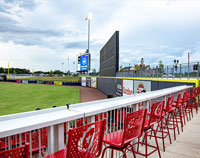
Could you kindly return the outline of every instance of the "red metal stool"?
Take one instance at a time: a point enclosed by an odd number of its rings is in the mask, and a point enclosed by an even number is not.
[[[198,112],[198,108],[197,99],[199,91],[198,93],[198,87],[195,87],[197,88],[193,88],[195,89],[194,92],[194,96],[193,100],[194,102],[193,103],[195,104],[193,104],[197,114]]]
[[[169,96],[171,97],[168,97],[166,106],[164,106],[162,117],[160,121],[159,120],[158,125],[156,129],[156,138],[158,138],[162,139],[163,145],[163,151],[165,151],[165,138],[169,137],[170,144],[172,143],[170,133],[169,131],[167,118],[169,114],[171,109],[174,96]],[[153,137],[151,136],[155,137],[152,135],[152,131],[150,136]],[[161,136],[158,134],[161,133]],[[166,131],[163,130],[167,129],[166,130]]]
[[[30,143],[29,145],[29,143],[25,143],[27,144],[20,146],[22,147],[18,147],[13,149],[2,151],[0,151],[0,158],[29,158]]]
[[[102,158],[103,158],[104,154],[107,149],[111,149],[111,157],[113,158],[113,150],[117,150],[123,152],[123,157],[127,157],[126,152],[126,150],[130,150],[133,152],[133,156],[134,158],[136,157],[134,149],[131,143],[133,140],[138,138],[141,137],[143,131],[145,118],[146,118],[146,114],[147,110],[140,110],[135,112],[129,113],[127,113],[127,115],[125,119],[125,124],[124,131],[115,131],[111,133],[105,135],[103,141],[105,144],[109,144],[109,146],[105,147],[103,151]],[[129,149],[130,148],[132,149]]]
[[[198,110],[196,96],[197,98],[198,89],[194,88],[193,87],[190,91],[189,95],[189,99],[188,103],[189,105],[188,106],[191,110],[191,114],[193,118],[193,108],[195,108],[197,114],[198,112]]]
[[[47,156],[45,158],[90,158],[94,158],[100,156],[102,148],[103,139],[104,135],[106,120],[106,119],[100,121],[84,125],[77,128],[70,128],[69,131],[69,135],[68,139],[67,148],[61,150]]]
[[[46,150],[47,146],[47,129],[45,128],[41,129],[40,130],[40,140],[39,139],[39,132],[38,130],[33,132],[31,132],[31,142],[32,151],[32,155],[36,155],[39,154],[39,141],[42,141],[41,142],[41,150]],[[29,142],[30,144],[30,141],[29,132],[26,133],[27,142]],[[42,156],[44,156],[43,152],[41,152]]]
[[[181,111],[181,113],[182,117],[181,115],[183,122],[184,120],[184,126],[186,123],[186,118],[188,122],[189,121],[188,117],[188,113],[186,109],[188,108],[187,105],[187,98],[188,94],[186,93],[188,93],[187,89],[184,93],[182,98],[180,98],[180,99],[179,103],[180,101],[179,107]],[[172,105],[176,106],[176,104],[177,100],[174,100],[175,103]],[[178,119],[180,120],[179,116]]]
[[[161,156],[159,146],[157,141],[156,132],[153,128],[153,126],[159,122],[161,120],[163,111],[164,103],[164,101],[159,101],[161,102],[154,102],[151,106],[151,110],[150,114],[149,119],[145,119],[144,130],[144,137],[143,141],[140,142],[140,139],[137,140],[139,141],[134,144],[135,146],[137,143],[137,149],[136,153],[146,157],[146,158],[150,155],[154,153],[156,151],[158,151],[159,157],[160,158],[161,158]],[[154,137],[155,138],[156,146],[149,144],[148,145],[147,139],[148,133],[152,133],[152,134]],[[139,144],[145,145],[145,153],[143,153],[139,152]],[[148,147],[154,148],[154,150],[148,153]]]
[[[197,88],[197,95],[198,105],[200,105],[200,96],[199,98],[200,94],[200,86],[198,87]]]
[[[109,113],[112,113],[112,115],[110,114],[108,117],[108,131],[112,131],[111,132],[118,130],[117,128],[123,126],[124,124],[124,120],[126,116],[127,111],[123,109],[119,110],[118,112],[118,110],[114,110],[111,112]]]
[[[181,124],[181,129],[183,133],[183,121],[182,108],[182,104],[180,103],[181,99],[182,93],[180,92],[177,97],[177,101],[172,103],[172,105],[175,109],[174,108],[175,115],[175,119],[176,117],[177,122]]]
[[[168,128],[169,130],[173,130],[174,134],[174,140],[176,140],[176,128],[179,135],[180,134],[179,129],[178,123],[176,115],[176,107],[173,107],[171,103],[171,108],[168,109],[169,113],[168,118],[167,116]],[[180,96],[177,100],[177,101],[179,105],[180,100]],[[173,100],[172,101],[173,103]]]

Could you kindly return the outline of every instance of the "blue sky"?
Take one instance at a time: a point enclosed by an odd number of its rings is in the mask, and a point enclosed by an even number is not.
[[[9,61],[11,67],[29,68],[32,71],[41,70],[48,71],[52,69],[68,70],[68,57],[69,59],[69,69],[74,72],[77,66],[72,62],[77,61],[77,57],[80,53],[84,53],[87,48],[87,22],[84,18],[90,13],[92,14],[91,27],[91,40],[90,49],[92,56],[92,68],[99,69],[99,58],[100,50],[114,32],[119,29],[120,35],[120,65],[126,66],[130,65],[138,64],[143,56],[145,64],[149,64],[153,67],[157,64],[159,60],[163,61],[164,65],[173,64],[173,59],[178,59],[182,63],[187,63],[187,53],[190,52],[191,56],[191,61],[200,61],[200,0],[105,0],[57,0],[0,0],[0,66],[7,67]],[[61,62],[64,62],[64,66],[62,66]]]

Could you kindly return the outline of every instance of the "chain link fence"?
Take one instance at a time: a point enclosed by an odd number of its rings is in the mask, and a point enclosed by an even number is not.
[[[190,63],[186,63],[163,66],[165,67],[161,69],[162,68],[155,67],[157,68],[152,68],[149,70],[141,70],[137,71],[133,70],[134,71],[117,72],[117,77],[132,77],[157,78],[177,78],[182,79],[180,78],[194,79],[198,79],[199,81],[200,73],[200,66],[199,62],[194,62]]]

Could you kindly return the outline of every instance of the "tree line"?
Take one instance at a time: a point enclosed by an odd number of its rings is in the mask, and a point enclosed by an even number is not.
[[[21,68],[9,68],[9,73],[16,74],[48,74],[52,75],[55,74],[59,74],[59,75],[63,74],[63,72],[59,70],[57,70],[51,71],[53,70],[49,71],[36,71],[32,73],[29,69]],[[6,68],[0,67],[0,73],[8,73],[8,68]]]
[[[31,74],[30,70],[23,68],[24,69],[20,68],[9,68],[9,73],[18,74]],[[8,73],[8,68],[6,68],[0,67],[0,73]]]

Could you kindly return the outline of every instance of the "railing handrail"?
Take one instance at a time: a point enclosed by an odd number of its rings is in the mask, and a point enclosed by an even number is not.
[[[127,96],[115,98],[106,99],[98,101],[94,101],[85,103],[75,104],[71,105],[69,110],[64,106],[55,108],[47,109],[36,111],[17,114],[5,116],[1,116],[0,119],[0,138],[20,133],[54,125],[66,122],[72,120],[84,117],[85,116],[90,116],[94,115],[118,108],[122,107],[125,105],[131,104],[135,104],[164,96],[184,90],[193,87],[191,86],[180,86],[176,87],[168,88],[161,90],[153,91],[145,93],[132,95],[133,96]]]

